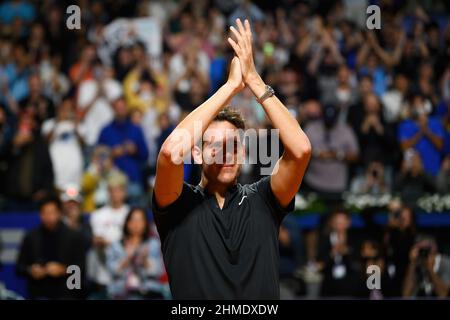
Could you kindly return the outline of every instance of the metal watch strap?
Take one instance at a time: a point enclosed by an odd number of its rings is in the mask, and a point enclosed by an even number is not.
[[[261,104],[268,98],[274,95],[274,91],[273,88],[268,85],[265,86],[266,90],[264,94],[256,100]]]

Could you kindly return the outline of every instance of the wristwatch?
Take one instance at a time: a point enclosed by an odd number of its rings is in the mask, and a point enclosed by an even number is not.
[[[267,98],[272,97],[275,93],[274,89],[271,86],[267,85],[266,86],[266,90],[264,94],[262,96],[257,99],[258,103],[262,104]]]

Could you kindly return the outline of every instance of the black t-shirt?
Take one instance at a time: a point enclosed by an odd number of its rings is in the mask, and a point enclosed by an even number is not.
[[[279,225],[286,214],[294,209],[294,198],[286,208],[281,208],[270,186],[270,177],[265,177],[255,183],[247,185],[238,184],[227,191],[223,208],[220,210],[214,195],[209,194],[200,187],[184,183],[182,193],[176,201],[162,210],[158,208],[153,194],[153,209],[156,225],[161,238],[164,260],[169,277],[173,299],[279,299],[279,256],[278,237]]]

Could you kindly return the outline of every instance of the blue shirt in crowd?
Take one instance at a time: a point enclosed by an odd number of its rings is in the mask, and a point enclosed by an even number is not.
[[[10,1],[4,3],[0,5],[0,22],[7,24],[12,23],[15,18],[19,18],[28,22],[32,21],[35,17],[35,11],[33,5],[24,1],[18,1],[14,2]]]
[[[116,158],[114,162],[117,167],[125,173],[132,182],[140,183],[142,176],[142,169],[148,157],[148,151],[141,128],[135,125],[128,120],[121,122],[113,120],[110,124],[103,128],[99,137],[98,144],[106,145],[111,148],[124,144],[127,141],[131,141],[136,145],[137,153],[133,155],[126,155]]]
[[[436,176],[439,171],[441,162],[441,151],[437,149],[427,137],[423,136],[417,143],[413,148],[419,153],[423,163],[424,170],[431,175]],[[418,125],[415,121],[411,120],[406,120],[400,123],[398,131],[398,138],[400,142],[402,142],[413,137],[420,129]],[[441,123],[438,119],[434,118],[429,118],[428,123],[428,127],[431,132],[436,135],[442,138],[444,137],[444,131],[443,127]]]

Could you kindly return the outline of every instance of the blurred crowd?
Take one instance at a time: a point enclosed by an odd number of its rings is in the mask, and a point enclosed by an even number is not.
[[[396,194],[404,204],[392,211],[388,225],[363,241],[352,241],[349,236],[350,220],[345,210],[334,210],[317,233],[313,244],[304,245],[295,224],[287,218],[280,231],[281,257],[287,257],[281,269],[291,279],[295,271],[301,279],[322,279],[322,295],[364,296],[364,265],[374,263],[382,266],[383,279],[393,291],[369,294],[392,296],[421,294],[443,296],[448,294],[450,264],[447,257],[440,254],[435,238],[420,237],[413,219],[418,199],[422,194],[450,193],[450,4],[446,1],[347,0],[331,1],[283,0],[279,1],[217,0],[142,1],[108,0],[78,1],[81,14],[81,29],[69,29],[66,25],[68,1],[35,1],[11,0],[0,3],[0,211],[40,211],[42,226],[24,239],[17,271],[31,279],[31,293],[34,285],[51,290],[44,294],[38,289],[34,296],[59,296],[57,287],[64,274],[61,266],[73,261],[85,265],[93,294],[102,297],[168,297],[167,282],[159,251],[159,241],[146,211],[154,178],[156,158],[161,145],[180,120],[223,84],[233,52],[227,43],[228,27],[238,18],[249,18],[253,29],[255,62],[258,71],[301,124],[313,145],[313,155],[301,189],[303,193],[315,193],[333,205],[340,202],[344,192],[375,195]],[[230,103],[242,112],[249,128],[270,128],[270,124],[249,89],[245,89]],[[375,3],[381,8],[381,30],[369,30],[366,26],[366,7]],[[251,182],[259,178],[258,166],[243,166],[241,182]],[[185,164],[185,180],[198,183],[198,166]],[[37,246],[34,236],[49,244],[57,237],[64,237],[62,248]],[[72,240],[84,244],[79,252],[70,252]],[[315,262],[300,270],[301,261]],[[82,213],[90,213],[88,222],[83,222]],[[292,293],[292,282],[285,285]]]

